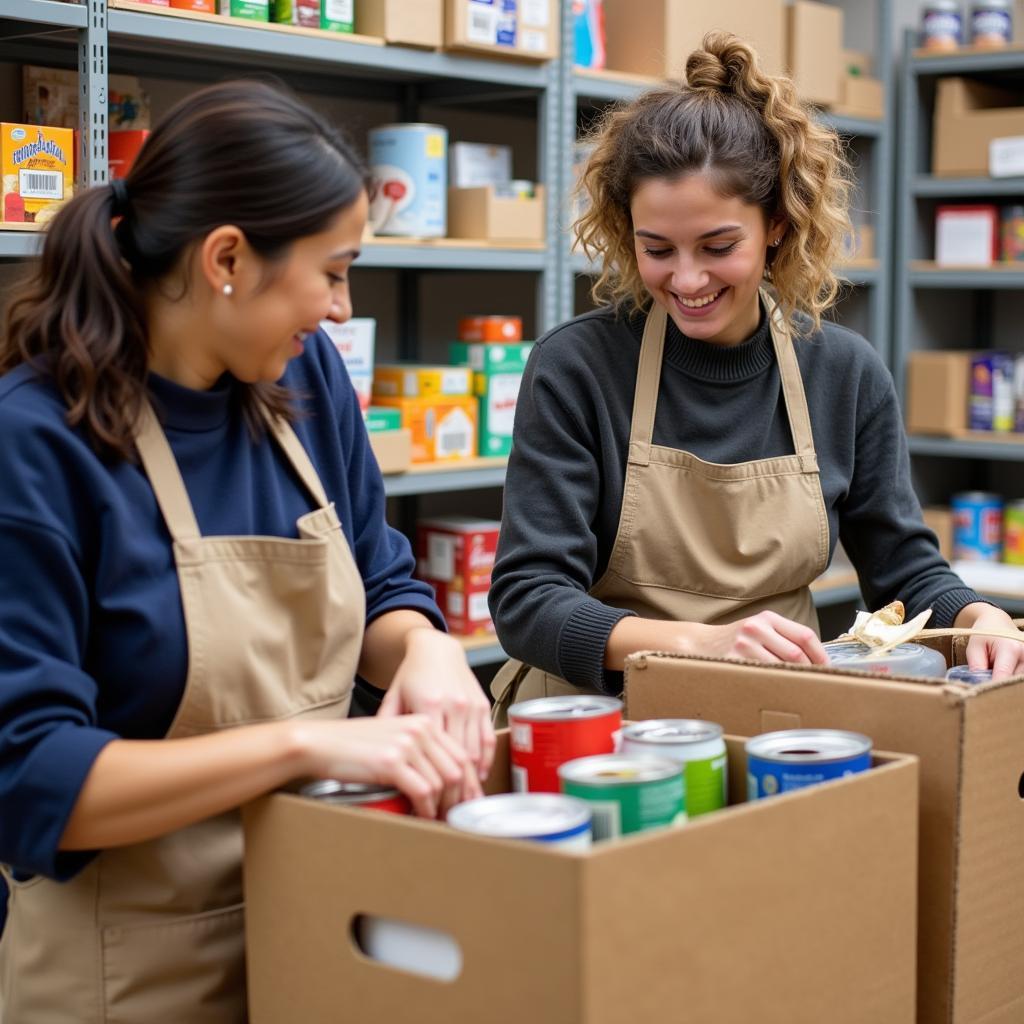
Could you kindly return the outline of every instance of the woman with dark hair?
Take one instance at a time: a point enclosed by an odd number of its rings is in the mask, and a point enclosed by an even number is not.
[[[871,345],[852,332],[821,319],[839,293],[834,268],[848,232],[849,173],[839,138],[797,100],[792,82],[763,73],[751,48],[726,33],[711,33],[687,61],[685,82],[655,90],[608,114],[594,135],[595,147],[581,181],[589,206],[576,228],[580,244],[600,268],[593,295],[602,308],[556,328],[535,345],[520,392],[490,604],[501,645],[515,657],[491,687],[501,702],[547,694],[620,691],[625,657],[644,649],[807,664],[827,662],[808,585],[827,567],[839,538],[854,562],[870,608],[901,598],[911,616],[931,607],[935,625],[1012,630],[1007,614],[982,600],[949,569],[920,517],[896,395],[888,372]],[[974,637],[967,651],[972,666],[992,665],[997,676],[1024,669],[1020,643]]]
[[[0,856],[11,891],[7,926],[0,944],[0,1006],[8,1021],[243,1021],[245,1017],[239,804],[304,776],[396,785],[425,817],[479,791],[495,746],[485,698],[424,585],[410,578],[414,563],[406,540],[385,524],[383,486],[343,364],[318,323],[351,316],[348,280],[366,221],[365,173],[354,153],[318,115],[271,86],[242,81],[207,88],[181,102],[155,129],[127,179],[81,193],[53,220],[35,276],[10,306],[0,359]],[[346,720],[355,674],[388,691],[377,717]]]

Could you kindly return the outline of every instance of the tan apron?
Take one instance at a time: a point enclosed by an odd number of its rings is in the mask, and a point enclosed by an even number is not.
[[[727,623],[767,609],[819,630],[809,585],[828,566],[829,530],[804,390],[788,324],[772,298],[762,291],[781,380],[795,454],[730,465],[708,463],[690,453],[652,444],[667,319],[664,307],[654,304],[648,317],[641,345],[621,514],[606,573],[588,593],[611,607],[628,609],[648,618],[718,624]],[[492,683],[495,724],[504,725],[507,708],[513,702],[537,697],[590,692],[548,673],[512,660],[499,671]]]
[[[235,810],[151,841],[102,851],[83,872],[65,884],[38,877],[11,885],[8,922],[0,946],[0,988],[3,1024],[151,1024],[227,1024],[246,1020],[241,862],[242,838],[239,814]],[[347,714],[365,623],[365,594],[359,571],[318,475],[292,429],[285,422],[269,422],[270,430],[318,507],[297,520],[298,539],[256,536],[202,538],[171,448],[148,404],[144,410],[136,445],[173,541],[187,633],[189,668],[185,691],[167,738],[194,736],[249,723],[305,716],[343,717]]]

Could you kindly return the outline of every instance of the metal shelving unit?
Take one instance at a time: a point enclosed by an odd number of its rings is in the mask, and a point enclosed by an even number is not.
[[[503,487],[507,465],[503,459],[480,459],[471,461],[470,466],[463,466],[457,463],[446,464],[448,468],[431,467],[429,471],[412,470],[405,473],[384,476],[385,493],[389,497],[398,497]],[[492,463],[489,465],[479,465],[475,463]]]

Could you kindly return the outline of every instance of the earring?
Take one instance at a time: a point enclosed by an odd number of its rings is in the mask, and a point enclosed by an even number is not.
[[[781,243],[781,236],[771,241],[771,246],[776,249]]]
[[[223,284],[222,292],[224,296],[230,297],[233,293],[233,286],[229,283]]]

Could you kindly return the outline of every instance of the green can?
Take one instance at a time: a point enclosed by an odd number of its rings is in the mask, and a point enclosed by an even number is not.
[[[723,737],[722,727],[716,723],[693,719],[664,719],[638,722],[625,727],[622,732],[622,752],[636,755],[668,758],[682,766],[687,814],[690,818],[726,807],[727,801],[727,750]]]
[[[636,832],[681,825],[687,820],[682,776],[678,762],[668,759],[622,754],[606,754],[576,759],[562,764],[558,770],[561,792],[585,800],[590,804],[593,815],[593,839],[598,841]]]

